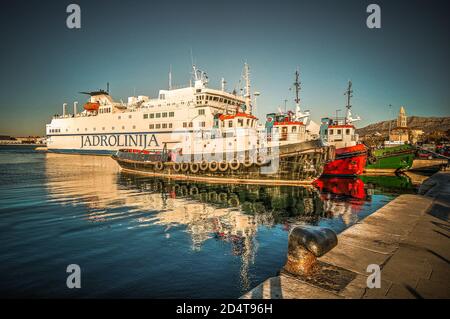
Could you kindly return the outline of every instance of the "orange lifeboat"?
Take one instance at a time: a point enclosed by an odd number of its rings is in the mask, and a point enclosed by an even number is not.
[[[84,109],[88,111],[98,111],[98,110],[100,106],[101,105],[97,102],[88,102],[84,105]]]

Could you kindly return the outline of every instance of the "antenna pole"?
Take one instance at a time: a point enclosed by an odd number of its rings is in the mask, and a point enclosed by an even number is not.
[[[169,90],[173,89],[172,88],[172,67],[170,64],[169,73]]]
[[[245,63],[244,66],[244,77],[246,86],[245,89],[245,98],[247,109],[246,113],[247,111],[250,115],[252,113],[251,106],[251,102],[250,83],[250,76],[249,67],[247,63]]]
[[[298,117],[300,114],[300,100],[299,95],[301,87],[301,83],[299,79],[299,72],[298,67],[295,73],[295,82],[294,82],[296,98],[295,97],[296,109],[296,116]]]
[[[347,95],[347,106],[346,104],[347,111],[346,120],[345,118],[346,124],[351,121],[351,97],[353,97],[352,83],[349,79],[348,86],[348,87],[344,95]]]

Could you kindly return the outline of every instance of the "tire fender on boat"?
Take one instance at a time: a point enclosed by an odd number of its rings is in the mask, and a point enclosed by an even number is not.
[[[189,164],[185,162],[182,162],[181,165],[181,171],[184,172],[188,171],[189,167]]]
[[[219,170],[222,172],[223,172],[227,171],[229,167],[229,163],[225,161],[221,161],[218,165]]]
[[[181,166],[180,163],[175,162],[173,165],[173,168],[175,172],[179,172],[181,170]]]
[[[155,169],[158,170],[162,170],[164,167],[163,163],[159,161],[155,163]]]
[[[217,162],[218,161],[211,161],[208,166],[210,171],[212,172],[216,172],[217,171],[219,166]]]
[[[240,168],[240,164],[241,164],[237,158],[235,158],[229,162],[229,166],[231,170],[235,171],[239,169]]]
[[[205,171],[208,169],[208,162],[205,160],[204,160],[200,162],[199,166],[200,170]]]
[[[256,162],[257,165],[260,166],[264,165],[266,162],[266,160],[264,156],[262,155],[258,155]]]
[[[199,169],[199,164],[195,162],[191,163],[190,164],[190,172],[194,174],[197,173],[198,173]]]
[[[247,168],[251,167],[253,165],[253,161],[249,158],[246,158],[243,162],[243,166]]]

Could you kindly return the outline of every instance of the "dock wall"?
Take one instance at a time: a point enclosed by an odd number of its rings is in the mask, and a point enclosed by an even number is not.
[[[311,283],[309,279],[281,270],[280,275],[268,279],[241,297],[245,299],[276,298],[294,299],[307,298],[450,298],[450,224],[448,220],[450,209],[450,172],[441,172],[434,175],[424,182],[417,195],[401,195],[360,222],[339,234],[337,247],[317,259],[324,265],[338,269],[338,271],[330,271],[327,280],[328,285]],[[380,288],[369,288],[368,283],[373,277],[369,265],[380,266]],[[338,273],[345,273],[346,282],[342,282],[342,276]],[[329,289],[325,287],[341,287],[338,289]]]

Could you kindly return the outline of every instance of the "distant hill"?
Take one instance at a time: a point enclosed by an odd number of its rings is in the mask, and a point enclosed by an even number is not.
[[[445,131],[450,130],[450,117],[426,117],[410,116],[407,123],[409,129],[420,129],[427,133],[439,130],[440,131]],[[368,126],[358,129],[357,128],[357,133],[361,136],[365,136],[374,134],[377,132],[383,135],[387,136],[389,131],[389,122],[391,122],[391,128],[396,128],[396,120],[392,120],[390,121],[384,121],[368,125]]]

